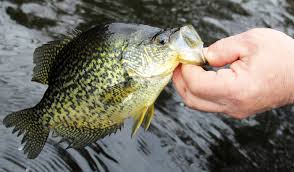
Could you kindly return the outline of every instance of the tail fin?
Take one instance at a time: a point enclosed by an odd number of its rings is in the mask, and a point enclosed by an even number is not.
[[[3,123],[7,128],[12,127],[16,127],[13,129],[13,133],[19,131],[18,136],[24,133],[24,136],[21,142],[22,144],[25,143],[24,147],[23,149],[25,154],[28,153],[27,157],[30,159],[34,159],[35,158],[39,155],[43,148],[48,137],[50,129],[46,127],[42,124],[41,118],[40,120],[41,115],[38,114],[38,110],[33,109],[35,108],[29,108],[31,109],[26,109],[21,111],[10,114],[4,118]]]

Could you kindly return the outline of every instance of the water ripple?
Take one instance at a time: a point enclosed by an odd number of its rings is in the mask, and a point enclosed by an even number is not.
[[[156,103],[155,117],[151,124],[150,129],[146,132],[140,129],[137,136],[131,140],[130,135],[132,121],[128,120],[121,131],[83,149],[65,149],[66,145],[57,143],[56,138],[50,138],[40,156],[34,160],[27,160],[23,154],[17,147],[21,140],[10,134],[11,130],[6,129],[0,123],[0,171],[49,171],[84,171],[88,172],[95,171],[113,172],[134,171],[146,172],[155,171],[167,172],[220,171],[290,171],[294,168],[293,164],[294,150],[294,116],[294,108],[290,106],[278,109],[241,121],[228,118],[218,114],[198,112],[185,107],[173,88],[171,83],[160,96]],[[33,68],[32,55],[34,48],[49,40],[59,37],[61,33],[70,32],[73,28],[84,29],[103,22],[117,21],[142,23],[162,27],[174,27],[189,23],[194,25],[207,45],[221,38],[244,31],[253,27],[268,27],[278,29],[290,35],[294,36],[294,4],[292,0],[196,0],[139,0],[120,0],[116,1],[104,0],[83,0],[79,1],[65,0],[55,0],[51,1],[41,0],[1,0],[0,5],[0,119],[10,112],[32,106],[38,102],[46,89],[46,86],[30,82]]]

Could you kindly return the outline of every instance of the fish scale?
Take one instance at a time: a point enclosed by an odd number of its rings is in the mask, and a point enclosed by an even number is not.
[[[63,39],[47,43],[36,49],[34,53],[34,60],[35,66],[32,80],[39,83],[48,85],[47,89],[39,103],[31,108],[12,113],[5,117],[3,121],[6,127],[14,127],[13,132],[19,132],[18,135],[23,134],[24,151],[31,160],[40,154],[51,130],[69,142],[69,147],[81,148],[115,132],[122,127],[124,121],[129,117],[133,117],[134,121],[132,132],[133,137],[141,124],[147,129],[154,115],[154,103],[156,99],[172,77],[172,72],[179,63],[179,48],[188,48],[180,44],[184,41],[177,41],[177,50],[173,49],[171,36],[180,29],[168,29],[164,30],[144,25],[117,23],[94,26],[87,31],[68,36]]]

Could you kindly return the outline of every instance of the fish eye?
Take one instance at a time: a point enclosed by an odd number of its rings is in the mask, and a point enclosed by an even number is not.
[[[167,42],[169,38],[166,34],[166,33],[163,32],[165,31],[161,31],[157,33],[152,37],[152,40],[156,43],[161,45],[165,45]]]
[[[155,40],[158,44],[163,45],[165,45],[167,42],[167,37],[164,35],[158,35]]]
[[[163,45],[167,42],[163,39],[160,39],[159,42],[162,46]]]

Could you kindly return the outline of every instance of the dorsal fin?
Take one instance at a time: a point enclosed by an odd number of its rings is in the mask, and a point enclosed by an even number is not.
[[[69,32],[69,36],[64,36],[64,38],[59,40],[49,42],[35,49],[33,57],[33,62],[35,66],[33,70],[33,76],[32,81],[38,82],[42,84],[48,84],[48,79],[50,71],[55,60],[60,51],[74,38],[78,36],[81,32],[75,29],[70,33]]]
[[[52,41],[47,43],[35,49],[33,57],[33,62],[35,65],[34,69],[33,70],[33,76],[32,81],[38,82],[42,84],[48,84],[48,79],[50,71],[51,68],[56,58],[56,57],[60,51],[67,43],[71,41],[71,39],[70,38],[66,38],[62,40]]]

